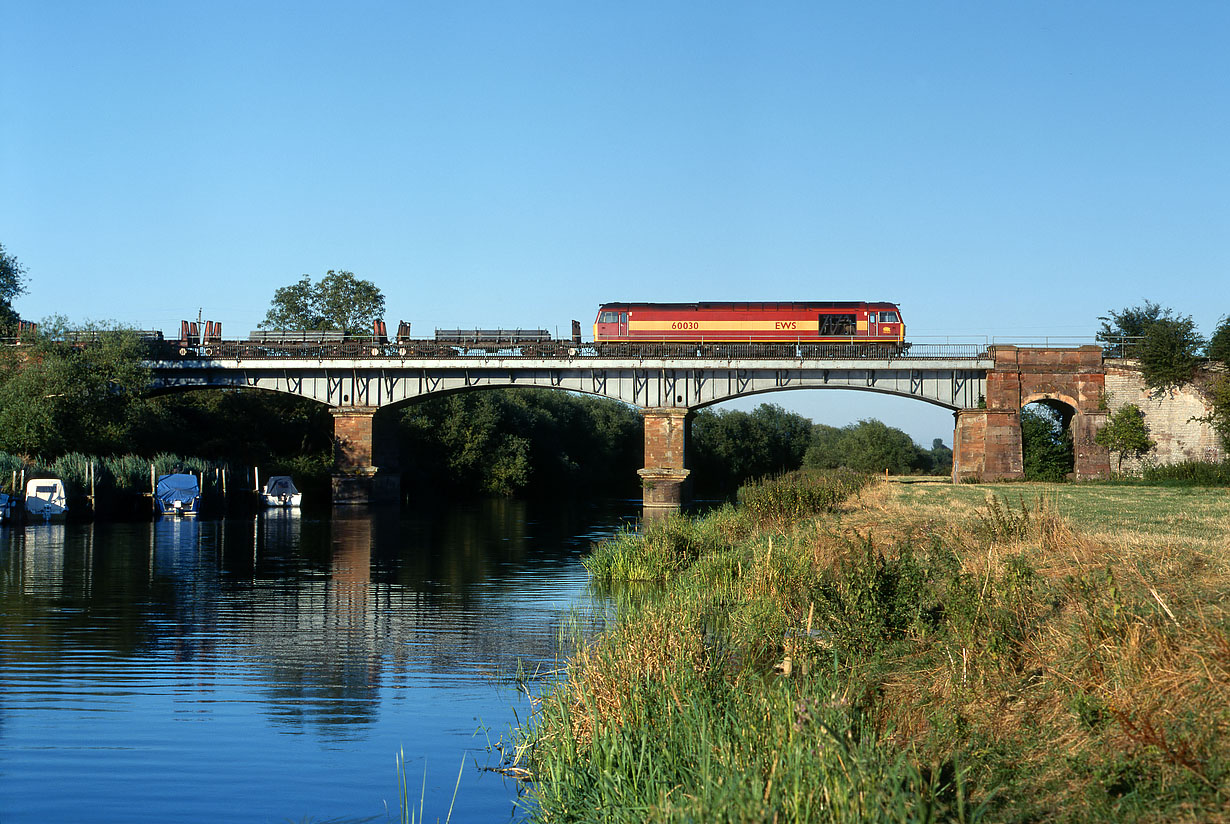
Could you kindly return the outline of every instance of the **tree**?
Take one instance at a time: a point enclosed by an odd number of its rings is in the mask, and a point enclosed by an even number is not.
[[[1211,425],[1220,436],[1224,447],[1230,451],[1230,375],[1220,375],[1212,381],[1208,388],[1208,392],[1211,408],[1210,415],[1195,419]]]
[[[761,404],[750,413],[738,410],[701,410],[691,422],[690,466],[698,484],[716,492],[731,492],[748,479],[799,469],[811,438],[812,423],[806,417],[790,412],[775,404]]]
[[[1206,356],[1211,360],[1219,362],[1226,366],[1230,366],[1230,316],[1223,316],[1208,343],[1206,350]]]
[[[638,481],[635,473],[643,457],[640,418],[632,408],[615,401],[549,390],[528,389],[493,389],[426,399],[408,406],[399,418],[404,465],[413,481],[429,489],[451,488],[459,492],[504,495],[603,487],[625,493]]]
[[[946,446],[940,438],[935,438],[929,453],[931,461],[930,473],[936,475],[951,475],[953,463],[953,450]]]
[[[0,330],[9,335],[14,333],[18,317],[11,304],[14,299],[25,292],[25,277],[26,269],[11,255],[0,245]]]
[[[1206,343],[1197,332],[1195,324],[1190,316],[1172,316],[1168,309],[1164,315],[1147,328],[1139,348],[1138,356],[1145,383],[1157,393],[1189,383],[1200,363],[1199,353]]]
[[[64,319],[47,321],[31,346],[5,350],[0,358],[0,449],[8,452],[54,458],[71,451],[105,454],[130,450],[134,434],[141,431],[141,414],[146,402],[141,393],[149,383],[148,371],[141,367],[143,351],[139,338],[132,330],[88,330],[98,332],[96,341],[75,347],[64,340]]]
[[[1108,355],[1139,359],[1145,383],[1157,393],[1190,382],[1199,361],[1199,354],[1204,344],[1191,317],[1178,315],[1171,309],[1146,300],[1143,306],[1126,308],[1120,312],[1110,311],[1108,317],[1101,318],[1102,326],[1095,338],[1102,342]]]
[[[1122,462],[1125,455],[1140,458],[1157,444],[1149,436],[1149,432],[1142,410],[1134,404],[1128,404],[1109,416],[1108,420],[1095,436],[1094,442],[1116,453],[1118,457],[1117,472],[1122,473]]]
[[[1133,357],[1137,346],[1148,328],[1162,316],[1162,310],[1159,304],[1146,300],[1143,306],[1126,308],[1120,311],[1108,310],[1108,317],[1100,317],[1101,329],[1095,334],[1095,339],[1103,343],[1109,357]]]
[[[1040,409],[1028,407],[1021,411],[1021,423],[1024,477],[1027,481],[1063,481],[1074,468],[1074,453],[1071,434],[1053,410],[1044,406]]]
[[[385,308],[385,300],[381,291],[370,281],[358,279],[352,272],[330,270],[316,285],[306,273],[298,282],[276,290],[266,317],[261,324],[262,328],[317,330],[334,330],[352,333],[370,332],[373,321],[381,317]]]
[[[820,469],[844,467],[860,471],[881,473],[887,470],[895,475],[934,471],[934,463],[931,456],[916,445],[907,433],[877,420],[867,419],[840,429],[821,425],[814,427],[812,442],[804,458],[804,466]]]

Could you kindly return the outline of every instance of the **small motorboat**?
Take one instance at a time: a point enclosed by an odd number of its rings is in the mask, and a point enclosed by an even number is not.
[[[275,476],[269,478],[261,494],[264,505],[268,507],[280,507],[287,508],[300,506],[302,494],[296,487],[290,476]]]
[[[35,478],[27,481],[25,496],[25,511],[32,518],[46,520],[63,518],[68,509],[66,491],[63,481],[57,478]]]
[[[194,516],[200,513],[200,487],[196,476],[188,473],[175,473],[158,476],[156,485],[154,499],[156,513],[160,515],[179,516]]]
[[[0,523],[11,522],[13,515],[13,511],[16,501],[14,497],[6,493],[0,493]]]

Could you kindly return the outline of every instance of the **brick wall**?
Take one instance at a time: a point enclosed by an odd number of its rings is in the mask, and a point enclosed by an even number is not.
[[[1151,438],[1158,444],[1143,460],[1156,464],[1169,464],[1193,461],[1219,462],[1226,457],[1218,435],[1212,427],[1191,419],[1209,415],[1211,410],[1207,401],[1195,385],[1188,385],[1154,397],[1146,386],[1137,362],[1124,360],[1107,360],[1106,365],[1106,387],[1107,403],[1112,413],[1129,404],[1135,404],[1143,411]],[[1143,462],[1125,455],[1122,466],[1125,473],[1140,473]],[[1118,453],[1112,453],[1111,466],[1118,466]]]

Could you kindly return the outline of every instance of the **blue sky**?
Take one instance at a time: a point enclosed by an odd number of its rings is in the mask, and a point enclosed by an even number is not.
[[[72,2],[9,0],[0,6],[0,242],[29,269],[29,291],[14,304],[24,317],[64,316],[170,330],[200,310],[236,336],[257,327],[276,287],[332,269],[349,269],[385,291],[389,323],[407,319],[425,336],[438,326],[528,326],[565,329],[574,317],[588,324],[600,302],[615,300],[872,299],[898,302],[913,340],[1093,335],[1100,314],[1152,299],[1193,317],[1207,335],[1230,306],[1230,5],[1223,2],[577,3]],[[834,425],[877,416],[929,445],[931,437],[951,438],[951,414],[917,402],[847,392],[815,391],[761,397]]]

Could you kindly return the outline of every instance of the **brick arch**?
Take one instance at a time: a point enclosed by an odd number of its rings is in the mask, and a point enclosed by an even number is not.
[[[1029,403],[1049,400],[1063,403],[1072,409],[1071,428],[1075,452],[1075,476],[1077,480],[1109,477],[1110,467],[1109,451],[1094,442],[1094,436],[1104,423],[1105,368],[1100,347],[1092,346],[1064,349],[1026,348],[998,345],[994,350],[995,367],[988,373],[985,408],[959,410],[954,435],[954,481],[973,480],[988,481],[1018,479],[1024,477],[1019,411]]]
[[[1065,393],[1053,392],[1046,393],[1036,393],[1025,396],[1021,399],[1021,409],[1030,404],[1048,401],[1056,401],[1064,404],[1069,407],[1073,415],[1079,413],[1080,409],[1079,403],[1076,399]]]

